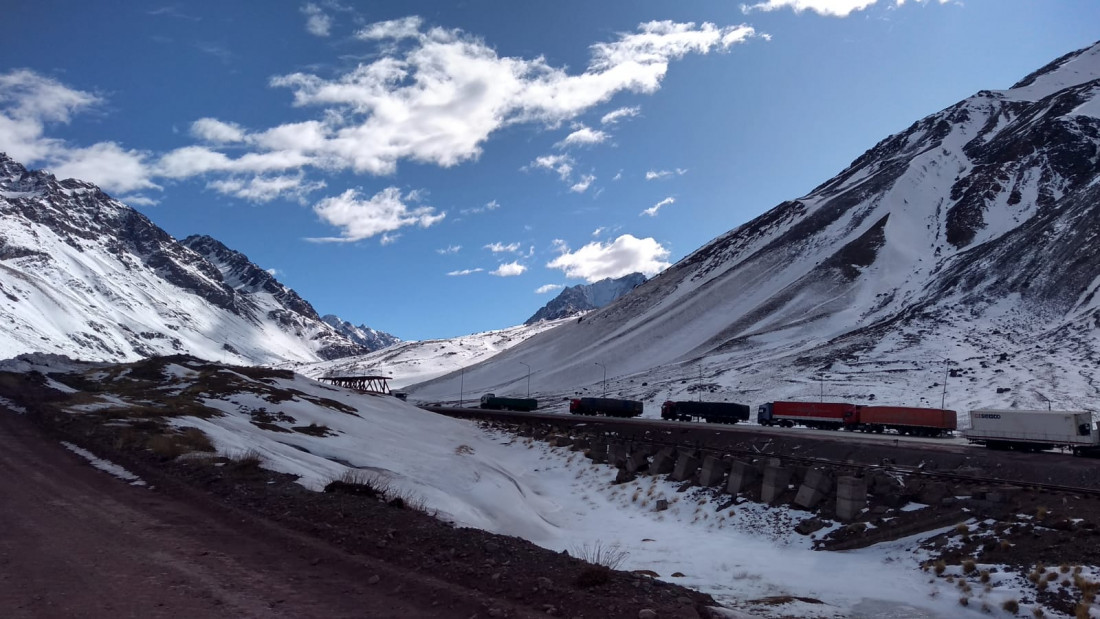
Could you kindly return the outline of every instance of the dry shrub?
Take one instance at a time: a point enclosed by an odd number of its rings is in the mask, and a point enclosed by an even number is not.
[[[165,459],[174,459],[184,454],[195,452],[216,452],[214,445],[207,435],[197,428],[189,427],[179,430],[151,436],[145,442],[146,448]]]
[[[1075,619],[1090,619],[1091,613],[1090,614],[1091,607],[1091,603],[1085,601],[1081,601],[1076,605],[1074,613],[1075,613]]]
[[[964,606],[968,606],[969,604],[969,598],[965,596],[961,597],[960,597],[959,601],[960,605]]]
[[[963,560],[962,564],[963,572],[967,574],[975,573],[976,569],[976,564],[974,560]]]
[[[1037,508],[1036,517],[1039,520],[1044,520],[1049,513],[1048,507],[1041,506]]]
[[[990,572],[987,570],[981,570],[979,578],[980,582],[984,583],[988,583],[990,580]]]
[[[959,523],[956,527],[956,532],[960,535],[965,535],[969,533],[969,526],[965,523]]]
[[[1019,604],[1017,600],[1013,599],[1008,599],[1003,602],[1002,607],[1004,610],[1014,615],[1019,612]]]
[[[261,453],[255,449],[250,449],[230,457],[229,458],[228,468],[232,471],[239,474],[258,474],[261,470],[264,459]]]
[[[1041,619],[1045,616],[1045,612],[1043,610],[1041,606],[1035,606],[1032,611],[1032,615],[1037,619]]]
[[[937,560],[934,564],[934,572],[938,575],[942,575],[945,571],[947,566],[945,561],[941,559],[942,560]]]
[[[611,569],[618,569],[629,556],[629,552],[622,549],[619,544],[605,544],[598,539],[592,545],[586,544],[573,548],[573,555],[589,563]]]

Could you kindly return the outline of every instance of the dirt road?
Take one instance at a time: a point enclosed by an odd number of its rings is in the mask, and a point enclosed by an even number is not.
[[[131,485],[95,469],[55,441],[47,438],[25,417],[0,408],[0,616],[9,617],[469,617],[484,612],[490,603],[513,617],[527,616],[523,610],[366,557],[350,555],[322,542],[200,500],[190,500]]]

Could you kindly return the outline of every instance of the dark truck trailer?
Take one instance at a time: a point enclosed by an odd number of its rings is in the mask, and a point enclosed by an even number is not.
[[[518,398],[498,397],[493,393],[482,395],[480,402],[480,409],[497,410],[507,410],[528,412],[536,410],[538,406],[537,399],[529,398]]]
[[[676,401],[665,401],[661,408],[661,418],[667,420],[693,421],[701,418],[710,423],[723,423],[732,424],[742,421],[747,421],[750,417],[750,407],[746,405],[726,402]]]
[[[610,398],[594,398],[586,397],[571,400],[569,409],[571,414],[596,415],[601,414],[616,417],[636,417],[641,415],[643,411],[643,403],[640,401]]]
[[[761,405],[758,410],[758,421],[761,425],[790,427],[799,424],[812,428],[825,429],[839,429],[847,425],[856,423],[858,419],[858,406],[848,403],[800,402],[785,401],[776,401]]]
[[[920,436],[938,436],[955,430],[957,426],[957,416],[954,410],[913,407],[874,406],[860,406],[858,416],[859,430],[881,432],[887,429],[895,430],[900,434],[910,434]]]

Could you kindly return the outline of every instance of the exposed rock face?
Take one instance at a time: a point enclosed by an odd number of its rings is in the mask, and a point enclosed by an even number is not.
[[[321,321],[311,305],[240,254],[209,237],[191,237],[179,243],[142,214],[112,198],[90,183],[72,179],[60,180],[42,171],[30,171],[0,152],[0,317],[7,326],[0,330],[0,358],[27,352],[59,353],[86,359],[118,361],[161,354],[190,353],[201,357],[244,363],[330,359],[367,352]]]
[[[369,352],[374,352],[401,342],[401,339],[388,333],[369,328],[365,325],[354,326],[349,322],[341,319],[337,316],[328,314],[320,318],[326,323],[353,342],[363,347]]]
[[[524,324],[530,325],[542,320],[554,320],[574,316],[606,306],[646,281],[645,276],[640,273],[634,273],[615,279],[609,278],[590,284],[573,286],[565,289],[556,297],[527,320]]]

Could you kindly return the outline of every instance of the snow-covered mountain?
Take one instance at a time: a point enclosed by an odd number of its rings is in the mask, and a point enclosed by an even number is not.
[[[540,336],[463,373],[466,388],[504,393],[523,390],[524,362],[539,369],[539,381],[531,388],[549,396],[603,389],[603,369],[607,370],[607,391],[654,401],[702,390],[717,398],[761,402],[779,398],[826,397],[916,405],[1046,407],[1096,409],[1100,396],[1100,250],[1100,44],[1063,56],[1007,90],[980,92],[880,142],[836,176],[803,197],[783,204],[719,237],[611,305]],[[442,399],[457,391],[453,375],[413,388],[421,399]]]
[[[447,374],[488,359],[519,344],[540,333],[564,324],[568,320],[557,320],[496,330],[448,339],[401,342],[369,354],[314,363],[290,362],[279,365],[314,379],[326,376],[379,375],[392,377],[388,385],[395,389]],[[455,401],[462,397],[460,386],[456,386]],[[481,397],[479,392],[473,398]]]
[[[401,342],[401,339],[391,334],[373,329],[365,325],[355,326],[333,314],[325,314],[321,319],[353,342],[360,345],[369,352],[373,352]]]
[[[239,253],[208,237],[191,237],[180,243],[133,209],[111,198],[92,184],[73,179],[59,180],[46,172],[28,170],[0,152],[0,324],[0,359],[28,352],[56,353],[87,360],[121,361],[156,355],[188,353],[208,359],[247,364],[330,359],[366,351],[324,323],[308,303]]]
[[[578,285],[566,288],[556,297],[539,310],[523,324],[531,325],[542,320],[555,320],[579,315],[592,310],[604,307],[635,288],[647,280],[642,273],[634,273],[615,279],[609,278],[590,284]]]

